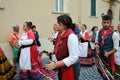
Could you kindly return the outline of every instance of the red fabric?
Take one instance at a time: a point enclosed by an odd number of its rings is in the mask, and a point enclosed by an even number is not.
[[[61,37],[61,33],[58,34],[55,44],[54,52],[55,52],[57,60],[60,61],[58,60],[63,60],[65,58],[69,56],[68,48],[67,44],[68,38],[70,34],[74,33],[71,29],[67,29]],[[73,67],[72,66],[70,67],[65,67],[61,68],[62,74],[62,80],[74,80],[74,76]]]
[[[38,56],[38,62],[40,66],[39,67],[40,70],[45,76],[49,76],[49,74],[43,69],[43,65],[41,57],[42,56]]]
[[[103,36],[101,45],[104,46],[104,41],[106,37],[114,31],[113,28],[110,27],[107,31],[105,35],[105,29],[103,27],[100,31],[102,35]]]
[[[30,54],[31,58],[31,62],[33,63],[37,61],[36,60],[38,59],[38,53],[36,44],[34,44],[34,45],[30,47],[31,56]],[[31,30],[30,29],[27,33],[28,39],[33,39],[35,42],[35,37],[33,31]]]
[[[114,58],[114,54],[111,54],[110,59],[110,63],[111,71],[112,75],[114,75],[115,69],[115,63]]]
[[[120,68],[116,68],[117,71],[120,72]]]
[[[105,64],[108,69],[111,73],[113,75],[114,75],[115,69],[115,64],[114,57],[114,53],[112,53],[109,57],[110,62],[108,63],[105,61],[103,57],[99,55],[102,60],[103,64]]]
[[[4,53],[2,49],[3,48],[0,48],[0,52],[3,53]]]
[[[90,37],[88,32],[86,32],[85,35],[85,40],[89,42],[90,41]]]
[[[54,51],[56,55],[56,57],[58,61],[63,59],[69,56],[68,48],[67,44],[68,38],[68,36],[72,33],[74,32],[70,29],[67,29],[63,35],[61,37],[61,33],[59,33],[55,43]]]
[[[62,80],[74,80],[74,74],[73,67],[72,66],[68,68],[64,71],[63,72],[62,76]]]
[[[116,64],[115,65],[115,71],[120,73],[120,66]]]

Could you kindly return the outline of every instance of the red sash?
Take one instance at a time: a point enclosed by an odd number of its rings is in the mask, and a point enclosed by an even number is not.
[[[111,54],[110,59],[110,66],[112,75],[114,75],[115,69],[115,63],[114,58],[114,54],[115,53]]]

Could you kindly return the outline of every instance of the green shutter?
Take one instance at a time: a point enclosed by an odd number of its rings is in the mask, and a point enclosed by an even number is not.
[[[91,0],[91,16],[96,16],[96,0]]]

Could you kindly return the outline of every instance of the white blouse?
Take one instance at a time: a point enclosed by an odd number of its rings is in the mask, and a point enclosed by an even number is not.
[[[68,67],[75,63],[78,59],[78,55],[79,51],[78,46],[78,39],[76,35],[74,34],[70,34],[68,38],[68,43],[67,44],[68,46],[69,56],[64,59],[63,60],[63,61],[67,67]]]

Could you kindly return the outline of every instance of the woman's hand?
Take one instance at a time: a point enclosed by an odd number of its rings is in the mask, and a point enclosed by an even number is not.
[[[45,67],[47,70],[52,70],[56,68],[56,63],[51,61],[51,63],[50,64],[46,64]]]
[[[54,40],[54,39],[50,37],[47,39],[51,42],[55,41]]]

